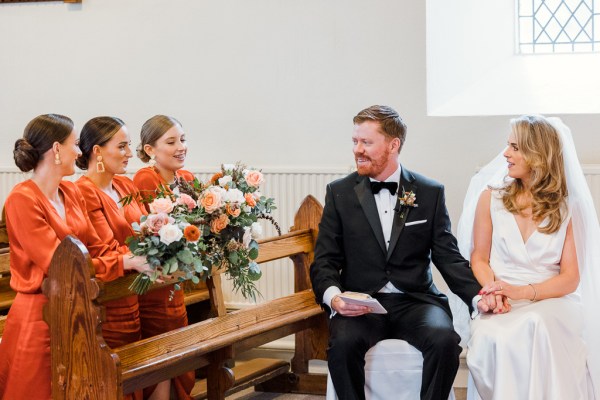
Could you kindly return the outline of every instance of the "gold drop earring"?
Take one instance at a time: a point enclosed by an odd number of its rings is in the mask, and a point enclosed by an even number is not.
[[[60,156],[58,152],[56,153],[55,154],[55,161],[54,159],[55,165],[61,165],[62,163],[61,159],[60,161]]]
[[[101,173],[105,172],[105,167],[103,161],[103,157],[100,155],[98,155],[96,159],[97,159],[96,168],[97,173]]]
[[[150,166],[154,167],[156,165],[155,156],[153,153],[150,157],[149,164]]]

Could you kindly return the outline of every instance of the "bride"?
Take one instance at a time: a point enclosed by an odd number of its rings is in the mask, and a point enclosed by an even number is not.
[[[474,385],[469,386],[469,399],[600,399],[600,323],[593,313],[593,307],[599,301],[594,289],[600,286],[600,229],[590,193],[579,165],[569,130],[560,120],[534,116],[525,116],[512,120],[507,149],[472,180],[459,226],[459,241],[470,249],[472,270],[486,293],[496,294],[494,314],[480,314],[471,323],[471,335],[468,345],[467,362]]]

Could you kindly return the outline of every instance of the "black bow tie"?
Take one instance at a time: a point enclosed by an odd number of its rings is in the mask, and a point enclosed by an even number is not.
[[[377,194],[378,193],[384,188],[388,189],[391,194],[391,195],[395,195],[397,191],[398,186],[398,182],[387,182],[371,181],[370,183],[372,192],[373,194]]]

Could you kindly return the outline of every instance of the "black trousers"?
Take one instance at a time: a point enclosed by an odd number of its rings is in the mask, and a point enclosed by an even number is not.
[[[369,314],[357,317],[346,317],[336,314],[330,321],[330,336],[328,352],[328,365],[331,377],[338,396],[341,400],[365,399],[364,387],[365,383],[364,358],[367,351],[379,341],[386,339],[403,339],[422,352],[424,360],[422,382],[420,397],[424,400],[447,400],[459,366],[459,356],[461,352],[460,337],[454,330],[451,318],[445,310],[438,306],[422,302],[404,294],[376,294],[375,296],[389,314]]]

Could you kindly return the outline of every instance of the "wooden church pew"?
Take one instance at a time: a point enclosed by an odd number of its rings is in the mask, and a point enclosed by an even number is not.
[[[260,241],[259,263],[291,256],[294,263],[295,293],[285,297],[229,313],[224,312],[223,294],[217,286],[209,288],[212,304],[217,316],[185,327],[115,349],[110,349],[101,337],[102,302],[127,295],[128,277],[106,283],[96,280],[91,262],[86,250],[77,239],[70,237],[64,240],[56,251],[42,290],[50,298],[44,314],[51,331],[52,387],[54,399],[86,398],[91,399],[121,398],[125,394],[196,368],[207,367],[207,380],[197,384],[193,393],[195,398],[223,399],[226,395],[240,388],[261,383],[268,389],[270,381],[280,389],[284,380],[286,390],[325,393],[326,375],[315,376],[308,373],[308,360],[313,359],[324,359],[327,339],[326,316],[315,301],[310,285],[308,269],[312,260],[318,224],[323,208],[312,196],[305,199],[296,216],[292,233]],[[281,361],[256,360],[229,369],[230,360],[240,353],[294,333],[296,337],[295,355],[290,366]]]

